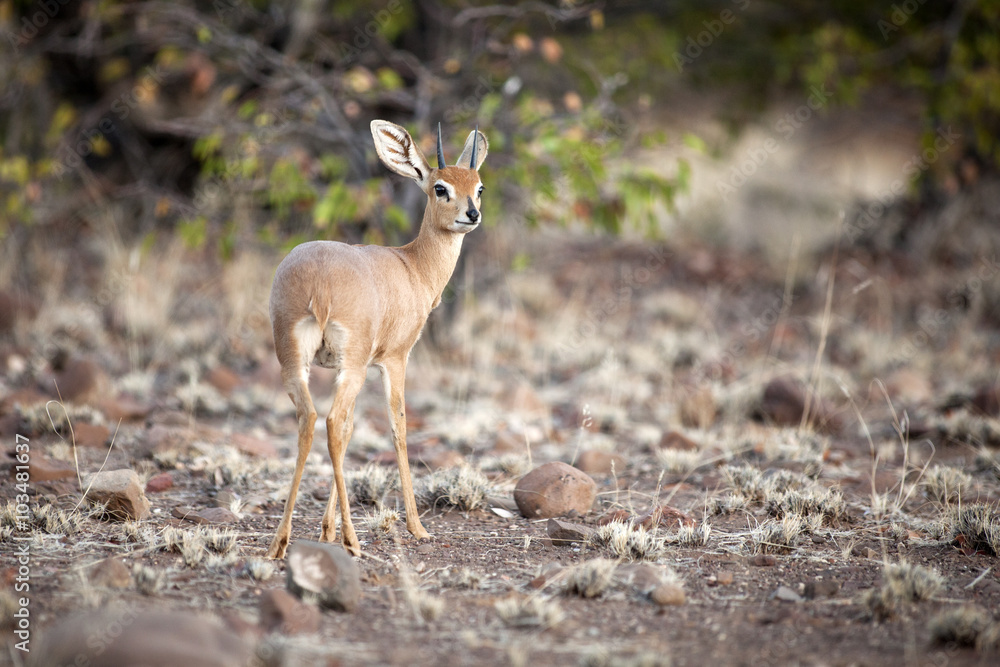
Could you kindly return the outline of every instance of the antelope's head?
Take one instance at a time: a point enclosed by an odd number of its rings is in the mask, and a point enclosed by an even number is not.
[[[439,229],[464,234],[474,229],[482,222],[481,203],[483,188],[478,171],[486,156],[489,145],[484,134],[475,129],[467,138],[463,152],[454,166],[446,166],[443,149],[440,124],[438,128],[437,147],[438,168],[432,168],[416,144],[404,128],[386,121],[374,120],[370,125],[378,155],[386,167],[398,174],[413,179],[428,196],[427,210],[424,218]]]

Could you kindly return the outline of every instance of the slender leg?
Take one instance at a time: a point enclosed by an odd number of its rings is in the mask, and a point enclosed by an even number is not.
[[[338,496],[338,492],[335,475],[331,480],[331,486],[330,495],[323,519],[320,541],[332,543],[336,541],[336,526],[335,513],[337,508]],[[327,424],[327,430],[328,450],[331,456],[331,463],[335,466],[333,459],[335,449],[333,428],[331,428],[330,420],[328,415]],[[340,379],[339,376],[334,386],[334,403],[340,390]]]
[[[342,542],[346,549],[355,555],[360,554],[360,545],[355,532],[351,518],[343,467],[346,451],[353,428],[354,409],[356,397],[364,383],[365,375],[363,370],[343,371],[343,377],[339,383],[333,405],[327,418],[328,448],[334,468],[334,483],[323,521],[324,526],[322,539],[332,540],[335,533],[335,513],[338,499],[341,512]]]
[[[298,428],[297,458],[295,471],[282,518],[268,551],[268,558],[279,559],[284,557],[290,539],[292,515],[305,463],[312,445],[315,423],[317,416],[308,388],[306,371],[297,368],[287,372],[283,371],[286,389],[296,409]]]
[[[387,406],[401,484],[406,516],[407,530],[418,539],[429,539],[430,536],[421,524],[416,504],[408,461],[406,439],[405,401],[404,397],[406,362],[404,358],[403,360],[387,360],[383,365],[382,377],[387,401]]]

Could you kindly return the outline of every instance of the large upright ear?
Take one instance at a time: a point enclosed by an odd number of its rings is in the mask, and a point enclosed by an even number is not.
[[[488,151],[488,142],[485,135],[477,130],[473,130],[470,134],[466,141],[464,149],[455,166],[466,168],[472,168],[478,171],[486,156]],[[475,140],[478,134],[478,147],[476,150],[476,161],[474,165],[471,164]]]
[[[409,134],[405,129],[395,124],[382,120],[373,120],[370,125],[377,153],[379,157],[386,167],[398,174],[415,180],[422,188],[426,187],[431,169],[430,165]]]

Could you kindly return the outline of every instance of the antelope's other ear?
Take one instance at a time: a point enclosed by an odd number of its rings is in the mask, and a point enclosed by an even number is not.
[[[422,189],[426,187],[431,169],[430,165],[407,131],[398,125],[382,120],[373,120],[370,125],[377,153],[382,162],[388,168],[398,174],[416,180]]]
[[[464,149],[455,166],[466,168],[471,168],[477,171],[485,159],[488,151],[488,142],[485,135],[477,130],[473,130],[470,134],[466,141]],[[475,147],[475,164],[471,164]],[[475,146],[475,141],[478,137],[478,147]]]

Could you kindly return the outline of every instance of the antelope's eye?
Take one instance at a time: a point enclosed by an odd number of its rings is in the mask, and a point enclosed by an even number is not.
[[[484,186],[480,185],[479,189],[478,187],[477,197],[481,197],[484,191]]]
[[[446,188],[442,185],[435,185],[434,189],[435,193],[438,197],[447,197],[447,192]]]

